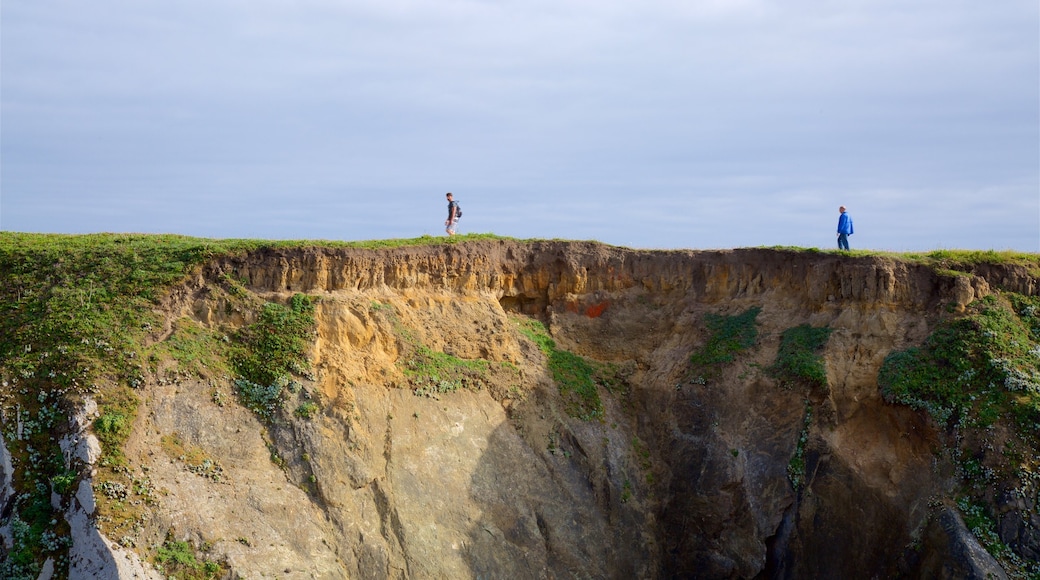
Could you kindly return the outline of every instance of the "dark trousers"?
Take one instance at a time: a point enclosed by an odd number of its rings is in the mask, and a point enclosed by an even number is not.
[[[848,234],[840,233],[837,240],[839,249],[849,250],[848,238]]]

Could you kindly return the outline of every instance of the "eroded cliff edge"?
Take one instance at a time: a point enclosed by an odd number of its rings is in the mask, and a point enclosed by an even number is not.
[[[667,578],[935,577],[952,558],[964,570],[997,573],[1001,570],[969,537],[957,537],[957,521],[936,529],[940,499],[953,487],[955,476],[938,452],[943,433],[920,412],[882,401],[877,374],[887,354],[922,342],[938,322],[999,288],[1033,296],[1038,282],[1025,268],[987,266],[963,275],[940,275],[928,268],[893,259],[779,250],[639,251],[578,242],[517,242],[502,240],[380,250],[315,248],[271,249],[214,259],[164,300],[165,325],[150,338],[160,345],[191,326],[224,336],[256,318],[242,298],[285,303],[297,292],[317,297],[310,371],[300,377],[299,399],[313,402],[314,413],[267,423],[236,403],[228,376],[189,374],[159,363],[140,389],[141,402],[126,450],[128,478],[153,490],[151,506],[127,533],[122,544],[147,549],[171,534],[213,553],[235,577],[321,578],[526,577]],[[596,387],[603,409],[592,419],[577,417],[553,379],[547,354],[519,328],[525,319],[540,321],[560,349],[610,367],[612,380]],[[824,349],[826,389],[781,386],[770,374],[784,330],[804,324],[832,329]],[[733,314],[759,309],[756,345],[708,378],[690,375],[690,355],[708,339],[705,314]],[[489,375],[462,388],[418,390],[404,363],[418,348],[488,365]],[[210,460],[208,472],[166,452],[171,439]],[[803,483],[793,485],[789,467],[795,454],[804,454]]]

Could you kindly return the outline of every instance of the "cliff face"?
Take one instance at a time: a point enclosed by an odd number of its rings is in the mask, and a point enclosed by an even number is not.
[[[945,276],[896,260],[768,250],[650,252],[579,243],[491,241],[436,247],[377,250],[269,250],[214,261],[168,297],[164,309],[169,325],[153,338],[166,341],[178,320],[217,331],[250,322],[252,314],[233,308],[225,283],[233,279],[264,300],[286,302],[294,292],[318,296],[310,375],[302,380],[302,396],[316,404],[316,413],[266,425],[236,403],[228,379],[158,372],[147,381],[127,451],[130,477],[146,480],[158,499],[128,545],[155,545],[171,530],[175,537],[208,547],[238,577],[318,578],[535,577],[861,578],[1002,573],[952,512],[938,519],[928,501],[947,492],[953,478],[936,454],[941,433],[921,413],[881,400],[877,372],[887,354],[922,342],[940,318],[951,315],[998,286],[1033,295],[1038,282],[1025,271],[996,267],[965,276]],[[528,319],[542,320],[558,348],[610,367],[614,381],[597,387],[603,413],[591,420],[577,419],[552,378],[547,353],[518,328]],[[804,324],[832,329],[824,350],[827,388],[784,387],[765,370],[775,362],[783,331]],[[708,338],[703,316],[744,312],[759,307],[757,345],[709,377],[691,375],[689,357]],[[402,365],[418,346],[463,360],[486,360],[484,379],[465,387],[418,390]],[[210,458],[209,470],[189,469],[184,457],[159,452],[171,439]],[[795,455],[805,459],[799,487],[792,484],[791,467]]]

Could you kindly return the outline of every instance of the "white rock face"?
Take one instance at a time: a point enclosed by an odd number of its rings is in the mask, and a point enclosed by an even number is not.
[[[87,516],[93,515],[96,508],[96,504],[91,481],[86,479],[80,482],[77,492],[75,496],[75,500]]]
[[[0,433],[0,506],[6,505],[10,498],[14,497],[13,479],[14,473],[11,456],[2,433]]]
[[[72,544],[69,551],[70,564],[69,575],[70,580],[141,579],[163,580],[164,576],[145,563],[134,553],[120,547],[103,536],[95,525],[92,517],[96,510],[96,501],[93,491],[91,476],[81,480],[64,518],[70,525]],[[101,454],[101,446],[96,437],[87,431],[93,418],[97,415],[97,403],[91,399],[87,399],[82,409],[72,419],[75,432],[61,441],[60,445],[71,466],[77,461],[89,467],[91,473]]]
[[[153,569],[136,555],[113,544],[96,529],[92,520],[80,506],[76,505],[65,517],[70,526],[73,544],[69,551],[70,565],[69,576],[70,580],[112,580],[131,579],[164,580],[164,576]]]

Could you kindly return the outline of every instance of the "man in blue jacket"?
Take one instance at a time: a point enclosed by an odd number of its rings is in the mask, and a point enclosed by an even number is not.
[[[840,215],[837,227],[837,239],[839,249],[849,251],[848,236],[854,234],[853,225],[853,221],[850,215],[847,214],[845,206],[841,206],[839,209]]]

